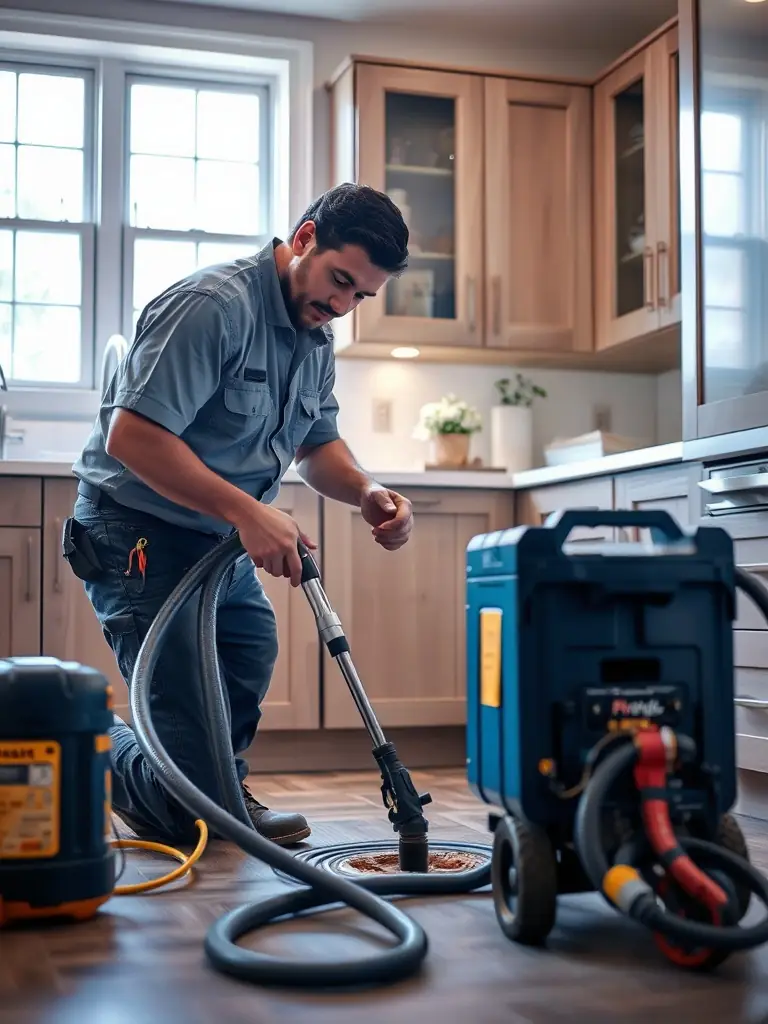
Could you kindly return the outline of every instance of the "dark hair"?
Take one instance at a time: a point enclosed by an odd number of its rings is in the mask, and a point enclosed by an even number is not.
[[[361,247],[375,266],[392,275],[400,275],[407,268],[409,231],[398,208],[387,195],[367,186],[350,183],[343,183],[332,188],[315,199],[294,227],[288,240],[292,241],[299,227],[309,220],[315,224],[317,243],[319,251],[331,249],[339,250],[348,244]]]

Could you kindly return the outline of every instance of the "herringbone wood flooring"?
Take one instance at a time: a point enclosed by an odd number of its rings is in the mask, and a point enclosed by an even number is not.
[[[431,948],[422,975],[386,988],[357,993],[325,994],[264,990],[215,974],[204,959],[203,939],[208,926],[226,910],[275,891],[283,884],[268,869],[225,844],[213,843],[199,865],[194,881],[142,896],[114,897],[92,923],[0,933],[0,1024],[286,1024],[361,1024],[408,1019],[445,1024],[558,1024],[562,1022],[656,1024],[732,1024],[768,1021],[768,949],[733,956],[715,976],[696,976],[670,967],[657,953],[650,936],[609,909],[593,895],[561,898],[557,925],[546,950],[511,945],[498,928],[489,895],[411,900],[401,905],[427,929]],[[301,808],[314,825],[312,845],[392,837],[380,800],[375,772],[253,777],[253,789],[264,802],[277,809]],[[360,942],[377,942],[381,932],[349,911],[338,911],[316,920],[282,923],[258,940],[262,949],[305,957],[360,953]],[[475,799],[458,771],[414,772],[416,785],[431,792],[435,802],[427,808],[433,838],[488,841],[486,808]],[[768,825],[753,819],[741,819],[755,863],[768,873]],[[131,852],[123,883],[154,876],[168,868],[166,860]]]

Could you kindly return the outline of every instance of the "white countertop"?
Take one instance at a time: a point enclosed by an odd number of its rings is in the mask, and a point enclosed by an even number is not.
[[[542,467],[514,474],[481,470],[454,471],[446,470],[414,470],[374,472],[375,478],[383,484],[395,487],[428,487],[478,489],[523,489],[610,473],[617,473],[678,462],[682,459],[682,443],[671,443],[558,467]],[[0,460],[0,476],[72,477],[72,460]],[[290,469],[283,478],[284,483],[300,482],[300,476]]]

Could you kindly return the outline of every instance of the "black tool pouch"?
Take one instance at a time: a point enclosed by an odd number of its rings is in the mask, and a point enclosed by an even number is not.
[[[95,580],[103,574],[103,568],[85,527],[74,518],[70,517],[65,520],[62,538],[62,555],[69,565],[76,577],[86,582]]]

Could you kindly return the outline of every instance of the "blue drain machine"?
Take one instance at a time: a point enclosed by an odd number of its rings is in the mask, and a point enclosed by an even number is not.
[[[768,941],[768,917],[751,927],[740,926],[753,894],[768,905],[768,884],[751,864],[743,834],[730,812],[737,794],[732,633],[737,585],[768,615],[768,592],[755,578],[735,567],[731,537],[717,526],[685,531],[664,511],[555,512],[541,527],[524,526],[474,537],[467,548],[466,589],[468,695],[467,772],[472,791],[491,808],[493,898],[498,922],[506,937],[525,944],[542,944],[555,925],[558,895],[600,891],[612,906],[648,928],[662,952],[679,966],[711,970],[732,952]],[[574,530],[585,526],[636,530],[640,540],[618,543],[569,541]]]

